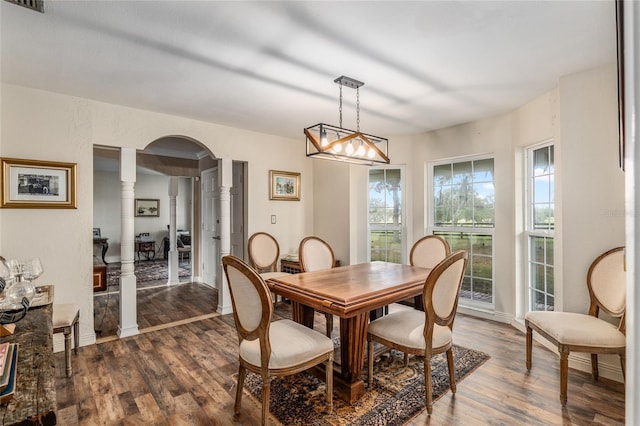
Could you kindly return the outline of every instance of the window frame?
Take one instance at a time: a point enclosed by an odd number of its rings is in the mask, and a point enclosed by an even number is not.
[[[400,263],[408,263],[407,244],[406,208],[406,169],[404,165],[378,165],[369,167],[367,174],[367,206],[366,213],[367,245],[367,262],[371,262],[371,236],[372,228],[369,220],[370,196],[369,192],[370,178],[370,172],[373,170],[400,170],[400,185],[402,197],[400,205],[401,205],[401,213],[400,218],[401,222],[399,228],[401,235],[401,241],[400,243],[401,251],[400,255],[401,259]]]
[[[491,258],[492,262],[491,277],[491,302],[486,302],[459,297],[459,302],[460,306],[472,308],[489,309],[495,309],[495,274],[496,270],[495,257],[495,230],[496,226],[495,217],[495,167],[496,163],[495,158],[495,154],[491,153],[483,154],[465,156],[445,159],[436,161],[428,162],[426,166],[427,170],[425,186],[427,190],[427,209],[425,209],[427,216],[426,221],[427,225],[426,234],[433,234],[442,232],[449,233],[466,233],[474,235],[483,234],[490,235],[492,239],[492,243]],[[441,165],[451,165],[456,163],[482,161],[481,160],[493,159],[494,211],[494,218],[493,227],[452,227],[435,226],[434,179],[434,167]],[[471,268],[471,260],[474,252],[470,251],[469,256],[470,261],[468,268]],[[469,277],[466,270],[464,277]],[[469,248],[473,251],[473,245]]]
[[[556,195],[556,180],[557,176],[556,155],[556,147],[553,139],[549,139],[539,143],[525,147],[525,199],[524,248],[524,252],[526,257],[525,284],[525,312],[532,312],[532,295],[535,290],[532,280],[533,276],[532,264],[542,265],[546,268],[551,265],[554,275],[554,290],[553,294],[548,292],[546,282],[543,294],[552,296],[554,300],[554,311],[557,305],[558,295],[555,290],[556,286],[555,273],[556,262],[553,258],[553,264],[549,265],[546,261],[542,263],[535,261],[532,250],[532,238],[537,238],[552,239],[554,247],[554,257],[555,255],[555,228],[557,225],[555,221]],[[533,170],[534,166],[534,152],[540,149],[547,148],[552,146],[554,152],[553,185],[554,229],[535,229],[534,186],[535,175]]]

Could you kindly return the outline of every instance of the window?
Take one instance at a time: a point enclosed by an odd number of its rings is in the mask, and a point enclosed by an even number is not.
[[[494,158],[481,158],[450,163],[435,164],[432,169],[432,213],[431,220],[433,234],[442,236],[449,242],[452,251],[465,250],[469,253],[469,262],[464,278],[460,295],[461,299],[493,305],[493,234],[495,213],[494,194]]]
[[[530,148],[527,152],[528,165],[527,172],[527,238],[529,310],[553,311],[555,303],[554,284],[554,230],[555,226],[554,205],[554,146],[550,144]]]
[[[368,214],[370,249],[370,261],[384,261],[396,263],[402,263],[404,242],[403,227],[402,172],[401,168],[371,168],[369,172],[368,199]]]

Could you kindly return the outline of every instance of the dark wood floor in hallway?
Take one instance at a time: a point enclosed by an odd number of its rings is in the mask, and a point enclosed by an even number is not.
[[[171,286],[167,286],[165,281],[146,283],[147,287],[137,290],[137,317],[139,329],[144,329],[163,326],[194,318],[215,315],[217,307],[217,292],[209,286],[195,282],[186,282]],[[94,324],[98,341],[111,338],[117,335],[119,323],[119,292],[94,295]]]
[[[185,318],[177,319],[179,325],[149,331],[141,327],[143,334],[80,348],[73,360],[74,375],[70,378],[64,377],[64,361],[62,352],[55,355],[58,425],[115,425],[142,424],[165,425],[200,425],[259,424],[261,408],[249,398],[243,398],[243,410],[237,419],[233,415],[238,342],[232,315],[210,317],[191,322]],[[489,353],[492,358],[458,384],[455,396],[448,392],[434,403],[433,415],[429,416],[424,411],[409,424],[460,425],[551,425],[624,424],[624,385],[604,379],[595,382],[589,374],[570,369],[568,390],[569,402],[563,409],[559,400],[559,364],[557,355],[536,343],[534,347],[532,371],[528,373],[525,367],[525,339],[523,333],[505,324],[458,315],[454,329],[454,343]],[[202,313],[196,305],[208,305],[215,312],[215,290],[197,284],[166,289],[170,296],[139,292],[140,302],[146,301],[144,310],[139,309],[139,324],[152,324],[159,318],[174,321],[178,314],[169,312],[175,309]],[[281,303],[276,310],[276,318],[290,317],[290,306]],[[315,326],[320,333],[324,332],[324,315],[317,315]]]

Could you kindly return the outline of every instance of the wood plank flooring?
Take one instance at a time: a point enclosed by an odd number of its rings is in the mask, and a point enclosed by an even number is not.
[[[137,289],[137,302],[138,324],[139,329],[143,329],[160,326],[164,324],[177,322],[191,318],[214,314],[217,308],[217,294],[212,288],[200,283],[190,282],[181,283],[173,286],[166,286],[166,280],[157,282],[155,286]],[[119,292],[109,294],[94,294],[94,322],[98,341],[111,338],[117,335],[119,320]]]
[[[78,355],[72,357],[74,373],[71,378],[64,377],[64,360],[62,352],[55,354],[58,425],[202,425],[259,424],[261,408],[245,395],[241,415],[235,419],[233,415],[235,384],[233,375],[237,373],[237,336],[231,315],[209,317],[191,322],[186,317],[179,320],[177,325],[162,329],[141,329],[142,334],[124,339],[107,340],[103,343],[80,348]],[[549,425],[624,424],[624,385],[604,379],[595,382],[589,374],[573,370],[569,372],[568,403],[565,409],[559,403],[559,364],[557,355],[538,344],[534,344],[532,372],[527,372],[525,365],[525,339],[522,333],[507,325],[458,314],[454,330],[455,344],[481,350],[491,355],[491,359],[458,384],[455,397],[449,392],[435,402],[432,416],[423,412],[408,424],[467,425]],[[215,290],[197,285],[168,288],[168,293],[178,290],[172,295],[162,296],[138,292],[141,303],[148,297],[147,309],[139,309],[139,324],[152,324],[159,318],[173,319],[179,315],[165,312],[170,309],[157,301],[166,296],[177,309],[203,313],[197,306],[203,299],[215,311]],[[281,304],[276,311],[276,317],[289,317],[289,305]],[[324,315],[317,315],[315,328],[324,333]]]

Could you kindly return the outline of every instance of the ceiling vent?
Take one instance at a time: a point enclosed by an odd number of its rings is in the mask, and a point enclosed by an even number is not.
[[[44,0],[4,0],[10,3],[16,4],[27,8],[41,13],[44,13]]]

